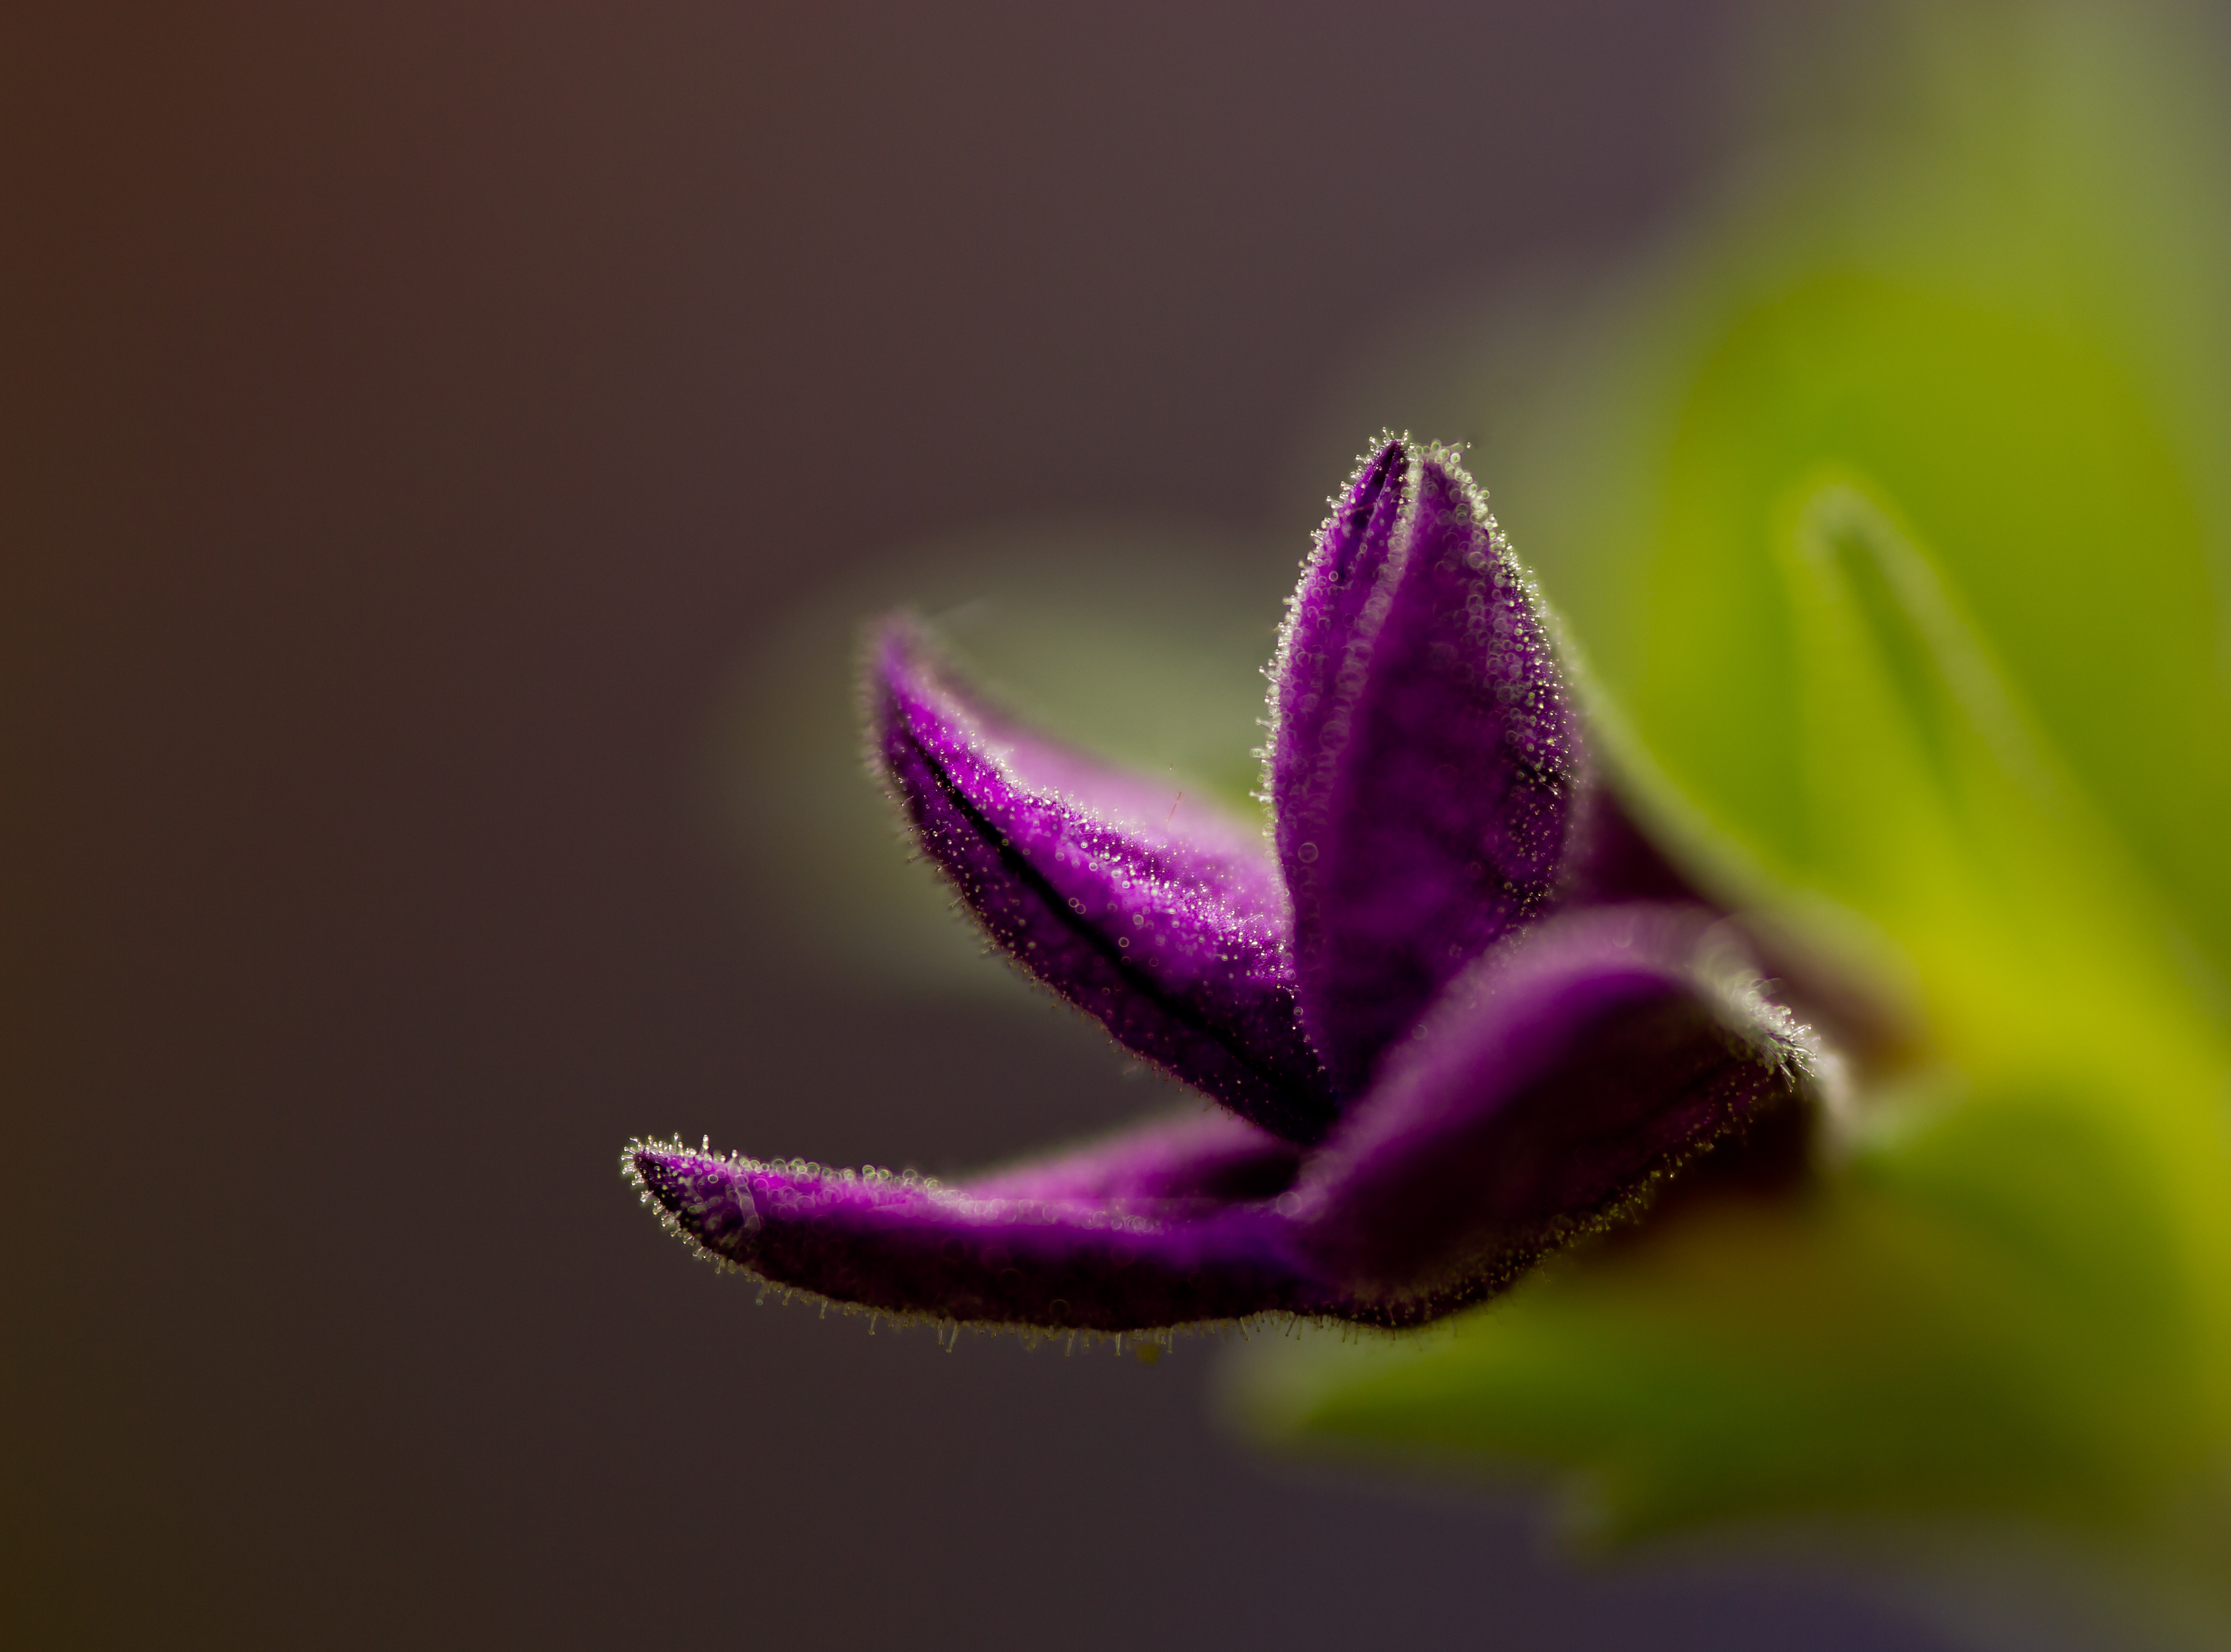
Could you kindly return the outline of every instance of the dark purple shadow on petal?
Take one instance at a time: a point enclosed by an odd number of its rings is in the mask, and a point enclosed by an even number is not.
[[[1913,1005],[1901,999],[1893,987],[1823,952],[1801,932],[1759,912],[1737,910],[1730,914],[1762,971],[1775,981],[1773,997],[1823,1035],[1856,1074],[1879,1078],[1926,1058],[1926,1035]],[[1637,811],[1600,780],[1589,791],[1580,842],[1560,904],[1561,910],[1638,900],[1691,904],[1730,913],[1660,849],[1637,820]]]
[[[632,1146],[629,1162],[648,1199],[703,1254],[743,1268],[773,1284],[895,1316],[1109,1333],[1279,1312],[1323,1313],[1332,1307],[1326,1289],[1297,1269],[1287,1243],[1290,1227],[1260,1203],[1234,1204],[1201,1195],[1161,1198],[1141,1192],[1088,1204],[1057,1197],[992,1197],[905,1178],[720,1158],[663,1143]],[[1175,1154],[1163,1154],[1159,1174],[1176,1173]],[[1215,1145],[1228,1165],[1228,1141]]]
[[[1109,768],[972,704],[930,667],[922,640],[905,624],[891,623],[876,640],[870,687],[877,752],[925,853],[941,868],[994,940],[1042,982],[1100,1019],[1119,1042],[1266,1128],[1297,1141],[1320,1139],[1336,1112],[1329,1077],[1299,1027],[1290,949],[1290,920],[1284,889],[1260,832],[1196,806],[1170,819],[1167,789],[1155,781]]]
[[[1361,1089],[1387,1045],[1408,1029],[1443,985],[1501,936],[1547,907],[1564,874],[1584,759],[1577,722],[1528,584],[1461,468],[1438,448],[1411,455],[1399,482],[1391,465],[1399,443],[1367,465],[1327,528],[1296,598],[1278,663],[1271,773],[1279,856],[1294,902],[1298,988],[1303,1023],[1343,1094]]]
[[[1566,908],[1640,900],[1711,905],[1635,822],[1633,811],[1600,779],[1588,789],[1571,860],[1573,865],[1560,903]]]
[[[1811,1049],[1801,1028],[1757,997],[1756,978],[1721,950],[1730,938],[1698,908],[1628,905],[1555,917],[1482,961],[1452,989],[1403,1048],[1390,1054],[1380,1086],[1312,1163],[1297,1192],[1310,1260],[1398,1324],[1492,1294],[1549,1249],[1623,1210],[1664,1171],[1777,1108],[1806,1105]]]

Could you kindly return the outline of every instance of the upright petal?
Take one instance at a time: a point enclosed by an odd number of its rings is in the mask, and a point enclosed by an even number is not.
[[[1368,456],[1321,527],[1318,543],[1290,604],[1272,669],[1274,734],[1267,752],[1269,789],[1280,824],[1279,850],[1290,884],[1294,880],[1292,849],[1285,841],[1287,822],[1330,788],[1351,731],[1355,696],[1368,668],[1372,629],[1364,625],[1363,610],[1378,587],[1414,480],[1409,446],[1401,440],[1389,440]]]
[[[1808,1033],[1765,998],[1728,929],[1702,908],[1633,905],[1581,910],[1550,920],[1479,961],[1389,1057],[1368,1107],[1357,1109],[1288,1198],[1307,1234],[1300,1247],[1316,1268],[1388,1322],[1400,1324],[1491,1293],[1568,1237],[1618,1215],[1690,1155],[1812,1094],[1816,1059]]]
[[[1304,1024],[1343,1094],[1362,1088],[1386,1046],[1410,1028],[1442,986],[1502,935],[1547,907],[1564,872],[1584,762],[1579,731],[1531,589],[1470,480],[1447,450],[1390,443],[1366,465],[1324,530],[1291,609],[1275,674],[1270,776],[1279,857],[1293,900],[1300,1002]]]
[[[923,847],[1000,947],[1059,994],[1100,1018],[1119,1042],[1270,1130],[1299,1141],[1320,1138],[1336,1111],[1329,1080],[1297,1023],[1288,901],[1260,832],[1196,806],[1173,816],[1167,791],[1154,781],[1111,769],[972,704],[934,668],[917,633],[895,623],[877,640],[871,689],[877,753]]]

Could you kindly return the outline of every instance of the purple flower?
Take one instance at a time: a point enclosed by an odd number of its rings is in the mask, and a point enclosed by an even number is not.
[[[1812,1046],[1804,1029],[1767,998],[1717,914],[1688,895],[1592,776],[1538,599],[1452,452],[1390,439],[1364,462],[1324,526],[1291,605],[1276,662],[1266,777],[1274,834],[1187,805],[1180,820],[1159,782],[1106,767],[972,700],[908,622],[888,622],[875,641],[868,684],[877,759],[919,842],[997,944],[1048,987],[1100,1019],[1121,1044],[1209,1095],[1226,1111],[1168,1122],[965,1184],[715,1155],[672,1142],[630,1143],[623,1165],[666,1223],[703,1255],[779,1286],[891,1316],[1116,1333],[1276,1312],[1412,1325],[1493,1294],[1562,1242],[1624,1216],[1683,1161],[1775,1110],[1809,1106]]]

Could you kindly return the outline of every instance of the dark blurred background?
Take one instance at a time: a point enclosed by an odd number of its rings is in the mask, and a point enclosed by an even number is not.
[[[1907,1648],[1937,1643],[1847,1585],[1755,1561],[1576,1563],[1549,1549],[1527,1494],[1260,1459],[1213,1424],[1212,1344],[1155,1365],[818,1322],[688,1262],[615,1172],[630,1134],[679,1127],[734,1147],[949,1170],[1122,1115],[1149,1093],[1090,1029],[997,997],[936,997],[797,963],[724,849],[715,745],[740,650],[788,603],[898,544],[1041,512],[1150,517],[1303,552],[1326,493],[1368,434],[1322,416],[1357,344],[1420,298],[1530,268],[1602,265],[1649,240],[1725,157],[1733,10],[1723,5],[1580,0],[1559,6],[23,8],[1,27],[6,593],[0,603],[7,1117],[4,1611],[9,1645],[599,1645],[677,1636],[738,1644]]]

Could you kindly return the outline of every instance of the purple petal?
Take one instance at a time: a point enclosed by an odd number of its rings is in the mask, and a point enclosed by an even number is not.
[[[1588,909],[1553,919],[1484,959],[1456,984],[1387,1062],[1380,1085],[1316,1158],[1287,1203],[1298,1205],[1310,1262],[1392,1322],[1426,1316],[1493,1291],[1566,1238],[1616,1216],[1686,1157],[1810,1093],[1813,1048],[1805,1030],[1766,1001],[1725,927],[1700,908],[1641,905]]]
[[[1173,1200],[1230,1202],[1274,1197],[1291,1187],[1302,1167],[1302,1150],[1230,1114],[1208,1114],[1153,1121],[1069,1152],[976,1176],[967,1184],[971,1196],[981,1198],[1009,1198],[1086,1206],[1128,1208],[1145,1200],[1159,1210]]]
[[[882,633],[874,658],[874,715],[879,753],[922,843],[1000,947],[1059,994],[1102,1019],[1119,1042],[1267,1128],[1299,1141],[1320,1138],[1336,1111],[1329,1082],[1297,1022],[1286,897],[1261,833],[1191,802],[1174,816],[1169,791],[1153,780],[1110,769],[971,704],[931,668],[920,637],[896,623]]]
[[[1404,442],[1391,440],[1367,458],[1320,530],[1318,544],[1291,603],[1273,668],[1276,733],[1270,750],[1270,790],[1282,823],[1329,789],[1352,723],[1354,690],[1368,668],[1370,636],[1362,623],[1363,611],[1381,580],[1413,481],[1411,455]],[[1280,853],[1290,883],[1295,880],[1291,850],[1281,837]]]
[[[1226,1130],[1199,1134],[1203,1163],[1188,1166],[1187,1133],[1156,1126],[1130,1157],[1135,1180],[1117,1170],[1120,1194],[1087,1198],[1090,1172],[1051,1171],[1038,1197],[1010,1176],[985,1188],[948,1188],[906,1175],[823,1171],[818,1166],[722,1158],[669,1143],[630,1144],[626,1166],[671,1227],[707,1255],[782,1286],[891,1315],[1112,1333],[1276,1311],[1322,1313],[1332,1306],[1326,1288],[1296,1267],[1289,1244],[1290,1227],[1263,1203],[1232,1204],[1207,1191],[1243,1153]],[[1258,1131],[1253,1158],[1275,1165],[1295,1150]]]
[[[1387,1046],[1410,1028],[1443,985],[1502,935],[1544,909],[1560,885],[1584,765],[1579,731],[1529,586],[1469,479],[1445,450],[1391,444],[1367,463],[1327,526],[1292,604],[1276,672],[1270,772],[1279,858],[1292,896],[1302,1020],[1344,1094],[1362,1087]]]
[[[1807,1096],[1810,1047],[1801,1030],[1756,997],[1755,979],[1722,951],[1710,913],[1640,905],[1562,916],[1488,958],[1458,983],[1389,1063],[1386,1079],[1314,1157],[1240,1120],[1218,1116],[1161,1121],[1064,1156],[947,1187],[916,1178],[718,1157],[670,1143],[630,1143],[624,1163],[649,1203],[702,1254],[785,1287],[891,1315],[1113,1333],[1284,1311],[1396,1326],[1419,1322],[1496,1294],[1549,1249],[1620,1216],[1683,1160]]]

